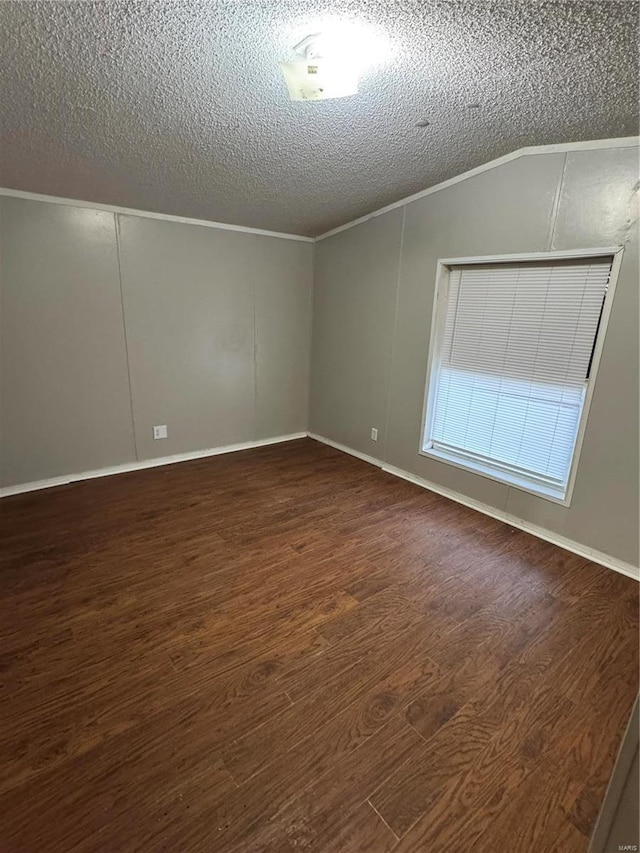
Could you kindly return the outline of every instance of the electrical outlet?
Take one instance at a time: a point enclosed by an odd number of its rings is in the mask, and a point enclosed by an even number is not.
[[[376,428],[371,428],[371,438],[374,442],[378,440],[378,429]]]
[[[167,425],[159,425],[153,427],[153,437],[155,440],[160,439],[166,439],[168,436],[168,430]]]

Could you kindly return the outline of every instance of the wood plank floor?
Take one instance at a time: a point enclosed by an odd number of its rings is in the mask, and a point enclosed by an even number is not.
[[[103,851],[313,851],[528,853],[584,853],[638,685],[638,596],[635,582],[312,441],[306,440],[67,486],[1,501],[3,567],[0,573],[0,849],[43,853]]]

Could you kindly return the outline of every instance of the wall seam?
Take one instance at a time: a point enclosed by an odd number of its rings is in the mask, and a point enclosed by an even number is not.
[[[398,261],[398,270],[396,280],[396,287],[392,333],[391,347],[389,355],[389,359],[387,383],[387,388],[386,392],[387,398],[386,414],[384,432],[384,440],[382,456],[383,461],[387,462],[387,456],[388,434],[390,421],[392,372],[395,348],[400,287],[402,268],[402,260],[404,244],[404,238],[406,214],[406,205],[402,209],[402,215]]]
[[[0,488],[4,482],[4,460],[5,456],[4,439],[4,397],[3,393],[4,373],[1,366],[5,363],[4,350],[4,323],[1,321],[4,316],[4,307],[5,298],[3,285],[4,277],[3,256],[2,245],[4,234],[3,222],[4,216],[4,212],[3,205],[0,204]]]
[[[549,237],[547,243],[547,251],[551,251],[553,248],[558,214],[565,178],[568,157],[568,153],[564,154],[563,166],[550,216],[549,231]]]
[[[311,430],[311,394],[313,355],[313,334],[314,304],[316,280],[316,264],[317,244],[314,240],[312,251],[311,266],[310,288],[309,299],[310,299],[308,329],[309,333],[308,338],[309,345],[308,360],[307,395],[306,418],[306,424],[305,429]]]
[[[257,290],[256,275],[252,275],[252,296],[253,318],[253,425],[252,436],[255,441],[258,435],[258,400],[257,349],[258,345],[257,324],[257,312],[256,308]]]
[[[126,361],[131,421],[135,460],[139,461],[136,432],[130,362],[127,330],[126,325],[126,317],[122,277],[121,249],[120,244],[120,229],[119,214],[113,212],[116,244],[116,248],[120,297]]]

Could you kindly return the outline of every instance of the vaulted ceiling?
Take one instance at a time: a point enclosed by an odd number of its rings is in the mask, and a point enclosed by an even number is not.
[[[2,128],[0,184],[5,187],[158,212],[312,236],[523,146],[631,135],[638,133],[638,72],[639,4],[635,2],[450,2],[419,0],[235,0],[143,2],[8,2],[0,2],[0,120]],[[363,75],[358,96],[318,102],[290,102],[277,63],[293,57],[291,48],[306,35],[340,23],[386,40],[388,52]]]

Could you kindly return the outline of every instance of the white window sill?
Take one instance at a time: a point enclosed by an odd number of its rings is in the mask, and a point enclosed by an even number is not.
[[[480,461],[438,448],[429,446],[420,450],[420,455],[446,463],[463,470],[469,471],[495,481],[500,482],[566,507],[570,505],[570,496],[565,489],[538,482],[521,475],[494,467],[489,464],[484,464]]]

